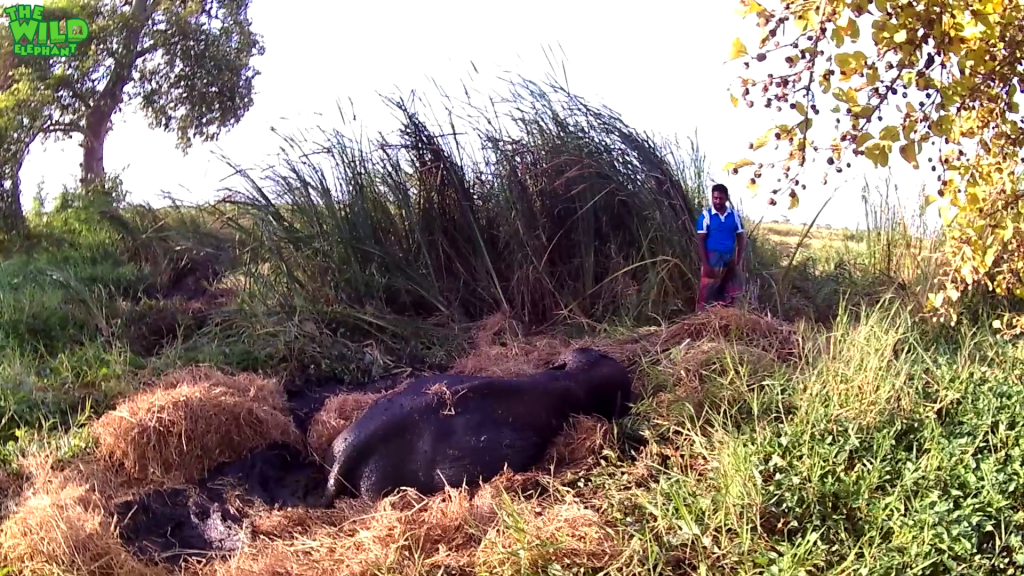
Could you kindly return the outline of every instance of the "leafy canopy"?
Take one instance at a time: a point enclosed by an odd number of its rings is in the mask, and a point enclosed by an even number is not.
[[[732,41],[729,58],[742,59],[745,69],[762,64],[775,72],[757,76],[740,75],[738,93],[729,95],[734,106],[754,107],[756,97],[766,108],[790,109],[794,122],[773,127],[748,147],[756,151],[775,141],[786,154],[767,166],[781,171],[783,186],[772,193],[788,193],[791,209],[799,203],[800,178],[810,154],[827,154],[828,171],[841,172],[860,156],[878,167],[887,167],[895,154],[915,169],[927,166],[937,178],[926,203],[937,203],[946,228],[946,273],[929,303],[936,316],[956,322],[955,303],[967,289],[980,285],[1001,295],[1012,294],[1024,299],[1024,223],[1019,168],[1024,137],[1018,95],[1024,88],[1024,0],[784,0],[770,7],[755,0],[740,0],[739,16],[756,19],[762,34],[757,50],[750,51],[739,39]],[[834,103],[829,112],[835,116],[836,135],[828,142],[810,139],[815,118],[822,114],[817,102]],[[765,165],[746,158],[725,166],[734,174],[754,168],[748,186],[756,190]]]
[[[60,137],[83,133],[86,116],[90,111],[112,105],[115,113],[127,100],[135,101],[153,128],[177,133],[177,148],[186,152],[195,138],[210,142],[237,123],[253,104],[253,81],[258,73],[251,65],[251,57],[265,53],[260,37],[252,31],[247,13],[250,0],[132,0],[128,2],[107,0],[58,0],[46,2],[44,19],[81,18],[88,22],[90,34],[71,58],[18,57],[6,66],[34,71],[31,75],[23,72],[17,93],[9,98],[7,88],[0,97],[0,118],[4,109],[20,112],[31,107],[45,110],[47,119],[42,130],[47,135]],[[9,56],[10,32],[0,38],[1,60]]]

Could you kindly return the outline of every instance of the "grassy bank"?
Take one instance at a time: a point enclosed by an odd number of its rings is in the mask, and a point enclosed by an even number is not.
[[[88,424],[151,377],[181,366],[209,363],[226,371],[265,371],[295,388],[331,380],[365,381],[410,368],[441,368],[481,352],[473,331],[498,313],[516,321],[496,350],[510,358],[527,357],[544,337],[608,340],[677,322],[691,313],[697,269],[693,223],[708,178],[699,146],[656,141],[558,87],[516,82],[501,105],[451,105],[455,126],[427,125],[414,102],[391,100],[401,122],[397,137],[366,140],[327,130],[316,139],[286,138],[282,162],[261,174],[246,171],[244,184],[215,206],[162,209],[101,204],[68,194],[51,212],[32,214],[29,241],[5,247],[0,269],[0,485],[1,516],[17,505],[25,457],[47,447],[66,460],[92,453]],[[764,574],[1015,573],[1023,559],[1017,431],[1024,419],[1015,402],[1021,349],[990,336],[985,301],[955,330],[934,328],[918,317],[934,270],[935,242],[892,211],[883,192],[866,200],[868,230],[844,231],[747,224],[752,231],[745,312],[723,316],[722,328],[635,356],[642,399],[631,417],[593,453],[586,466],[542,481],[543,489],[498,497],[488,528],[459,524],[481,551],[471,565],[498,573],[572,573],[604,566],[611,574],[714,573]],[[436,570],[438,548],[389,533],[376,537],[372,568],[388,574]],[[323,549],[282,540],[274,550],[308,572],[342,559]],[[757,322],[791,333],[793,354],[780,354],[772,330],[750,331]],[[777,325],[760,319],[768,315],[788,321]]]

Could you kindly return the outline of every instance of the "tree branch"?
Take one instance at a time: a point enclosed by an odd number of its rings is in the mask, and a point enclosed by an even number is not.
[[[84,135],[85,133],[84,127],[77,123],[60,123],[55,122],[46,124],[42,129],[42,132],[46,134],[55,134],[59,133],[66,134],[70,134],[75,133]]]
[[[158,47],[156,43],[152,43],[145,46],[138,50],[136,55],[136,59],[141,59],[157,51]]]

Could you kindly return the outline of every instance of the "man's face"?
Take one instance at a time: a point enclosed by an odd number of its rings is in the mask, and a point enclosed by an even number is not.
[[[721,192],[717,191],[712,193],[712,200],[713,206],[717,211],[721,211],[725,209],[726,205],[727,198],[725,194]]]

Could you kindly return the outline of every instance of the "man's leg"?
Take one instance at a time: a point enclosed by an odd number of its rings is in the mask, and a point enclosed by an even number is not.
[[[712,273],[714,277],[706,281],[702,280],[702,285],[706,285],[706,289],[704,297],[704,303],[705,307],[710,304],[721,301],[724,295],[723,290],[723,278],[725,271],[725,264],[728,260],[727,256],[718,252],[708,252],[708,258]]]

